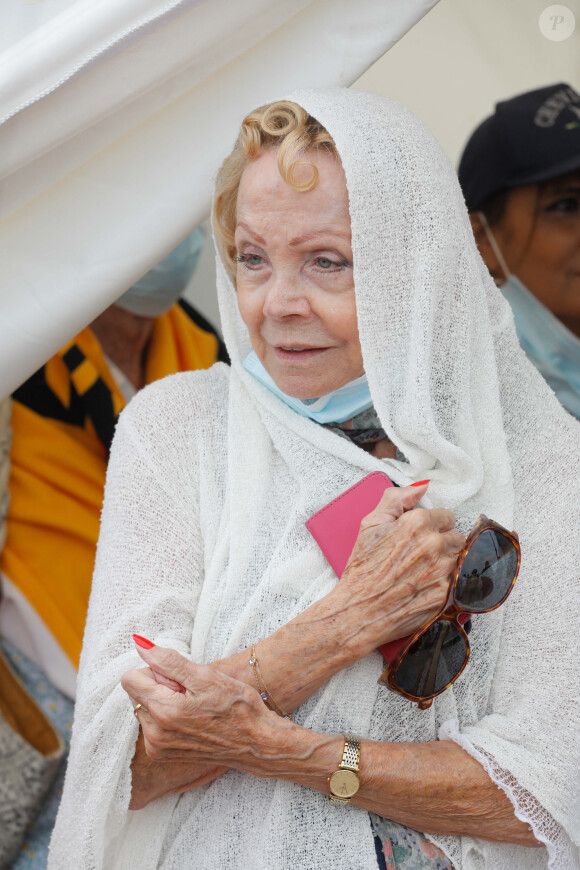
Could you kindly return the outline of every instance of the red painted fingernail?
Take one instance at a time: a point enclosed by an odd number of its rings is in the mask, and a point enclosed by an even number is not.
[[[430,483],[430,479],[426,479],[421,481],[415,482],[409,486],[415,486],[415,487],[424,485]]]
[[[149,649],[154,648],[155,644],[143,637],[134,633],[132,636],[135,643],[139,646],[145,649]]]

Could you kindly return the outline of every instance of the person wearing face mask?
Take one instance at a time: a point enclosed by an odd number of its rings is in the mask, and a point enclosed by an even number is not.
[[[481,123],[468,140],[460,160],[458,174],[469,211],[476,240],[482,257],[512,308],[521,345],[568,411],[580,420],[580,94],[567,84],[561,83],[521,94],[497,104],[494,114]]]
[[[181,297],[195,269],[203,241],[203,231],[198,228],[27,380],[12,396],[12,441],[9,489],[11,498],[6,523],[6,540],[1,555],[0,647],[26,687],[48,715],[54,714],[56,726],[66,741],[69,737],[78,663],[89,597],[108,456],[118,415],[135,393],[145,385],[174,372],[206,368],[226,358],[222,341],[207,321]],[[29,835],[14,867],[46,866],[46,851],[62,785],[63,770],[41,812],[35,831]]]

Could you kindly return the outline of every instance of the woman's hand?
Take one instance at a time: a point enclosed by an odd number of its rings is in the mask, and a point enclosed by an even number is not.
[[[235,767],[260,776],[272,776],[274,758],[279,752],[282,732],[293,730],[292,724],[273,713],[266,707],[255,689],[206,665],[199,665],[189,661],[173,650],[155,646],[148,650],[138,647],[139,654],[150,668],[131,670],[124,674],[121,683],[135,705],[142,704],[137,714],[142,728],[145,753],[152,762],[171,762],[206,763],[220,769],[215,775],[228,767]],[[184,694],[159,683],[156,674],[173,680],[185,687]],[[183,788],[170,788],[171,792],[189,787],[183,782]],[[193,782],[190,787],[201,784]]]
[[[462,534],[454,530],[455,518],[451,511],[444,509],[424,509],[416,507],[428,485],[387,489],[376,509],[363,519],[355,546],[340,581],[328,597],[339,611],[338,617],[344,646],[351,649],[356,658],[362,657],[381,644],[406,636],[419,628],[440,609],[446,601],[458,554],[465,540]]]

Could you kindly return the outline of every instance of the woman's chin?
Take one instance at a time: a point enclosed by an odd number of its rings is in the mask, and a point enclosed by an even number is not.
[[[281,391],[287,395],[302,401],[316,399],[329,393],[343,385],[343,382],[332,382],[329,378],[308,380],[299,380],[291,378],[275,378],[271,375],[277,386]]]
[[[302,400],[315,399],[334,391],[360,376],[363,372],[350,366],[337,366],[330,357],[330,348],[315,352],[311,352],[299,355],[286,352],[283,359],[281,352],[274,355],[263,354],[262,364],[279,389],[288,396]]]

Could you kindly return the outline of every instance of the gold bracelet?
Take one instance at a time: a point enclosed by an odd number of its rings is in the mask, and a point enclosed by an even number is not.
[[[251,656],[249,662],[253,670],[260,695],[266,706],[278,715],[290,721],[292,715],[284,712],[282,708],[277,704],[272,696],[268,691],[262,678],[261,672],[256,654],[256,645],[254,644],[251,649]]]

